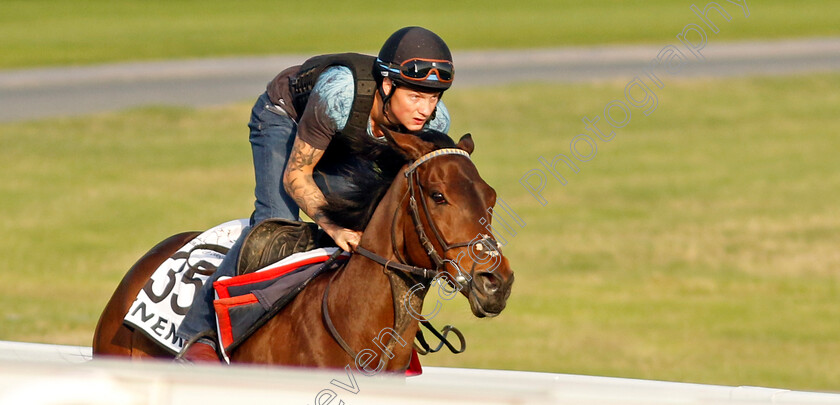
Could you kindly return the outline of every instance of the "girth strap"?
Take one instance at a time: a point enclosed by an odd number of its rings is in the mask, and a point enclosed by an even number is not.
[[[416,169],[423,163],[437,156],[456,154],[469,158],[469,154],[462,150],[454,148],[435,150],[423,156],[418,159],[406,169],[405,173],[408,183],[407,196],[410,196],[409,204],[412,218],[415,228],[424,248],[438,269],[431,269],[414,266],[387,259],[360,246],[355,247],[354,252],[383,266],[385,270],[394,270],[426,280],[431,280],[442,273],[449,274],[441,270],[445,262],[426,234],[423,224],[420,217],[415,184],[422,189],[416,174]],[[423,354],[440,350],[445,345],[454,353],[459,353],[465,351],[465,341],[463,335],[454,327],[447,325],[443,330],[443,335],[434,329],[428,322],[421,322],[424,326],[430,329],[442,342],[437,348],[433,349],[429,347],[419,330],[417,336],[423,345]],[[356,353],[341,336],[332,321],[329,314],[328,301],[330,285],[338,273],[338,270],[329,280],[325,289],[322,301],[322,313],[325,325],[331,335],[347,354],[355,359]],[[429,224],[444,252],[452,248],[469,246],[470,242],[447,244],[438,231],[430,215],[421,191],[420,196]],[[449,332],[454,332],[461,342],[461,348],[457,349],[446,339]],[[395,328],[400,328],[398,299],[394,296],[395,312]],[[387,348],[392,348],[395,341],[393,338]],[[392,227],[392,243],[395,239],[394,227]],[[395,210],[395,218],[399,211]],[[488,235],[483,239],[491,239]],[[387,273],[391,278],[392,273]],[[395,252],[399,258],[399,253]],[[392,280],[392,290],[394,285]]]
[[[335,278],[341,270],[339,269],[330,277],[325,288],[322,300],[322,315],[324,323],[329,333],[339,345],[351,358],[355,359],[357,354],[343,338],[332,321],[329,311],[328,303],[330,286]],[[395,319],[394,330],[398,333],[402,333],[407,326],[406,321],[407,314],[400,315],[399,311],[401,308],[403,299],[398,299],[394,298],[395,312]],[[397,338],[392,338],[383,350],[380,359],[385,361],[387,365],[386,353],[391,353],[397,342]],[[394,292],[394,280],[391,280],[392,290]],[[391,359],[394,355],[387,355]],[[404,367],[407,368],[408,364]]]
[[[354,359],[356,358],[357,354],[340,335],[333,323],[329,314],[328,303],[328,297],[331,284],[335,277],[339,274],[340,270],[337,270],[330,278],[324,291],[322,302],[322,312],[325,325],[332,336],[345,352]]]

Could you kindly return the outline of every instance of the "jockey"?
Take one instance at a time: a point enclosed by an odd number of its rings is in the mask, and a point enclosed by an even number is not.
[[[299,219],[299,209],[312,219],[345,251],[352,251],[361,240],[361,232],[331,224],[319,210],[325,203],[324,190],[342,190],[350,183],[324,162],[328,160],[346,161],[343,156],[364,158],[365,145],[385,142],[382,128],[404,132],[418,132],[428,128],[447,133],[450,121],[448,111],[439,98],[452,85],[454,70],[450,49],[438,35],[422,27],[405,27],[392,34],[384,43],[377,57],[350,53],[316,56],[301,65],[288,68],[275,77],[253,107],[249,125],[256,180],[255,209],[251,216],[251,226],[270,218]],[[177,333],[186,343],[178,358],[184,361],[219,361],[215,339],[215,316],[212,304],[214,296],[212,284],[219,276],[234,276],[242,241],[249,232],[246,228],[214,274],[197,294]]]

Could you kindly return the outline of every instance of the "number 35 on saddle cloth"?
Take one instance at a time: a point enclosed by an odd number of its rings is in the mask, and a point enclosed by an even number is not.
[[[236,277],[221,278],[214,285],[218,299],[215,303],[222,346],[228,353],[299,293],[311,279],[322,271],[329,271],[338,265],[337,261],[348,258],[349,254],[340,255],[338,248],[325,246],[332,242],[314,224],[278,219],[269,219],[254,226],[244,241],[240,254]],[[248,224],[247,218],[224,223],[202,233],[185,245],[158,267],[141,290],[124,319],[125,323],[142,332],[174,354],[180,351],[184,343],[175,333],[193,300],[195,294],[216,270],[230,248]]]

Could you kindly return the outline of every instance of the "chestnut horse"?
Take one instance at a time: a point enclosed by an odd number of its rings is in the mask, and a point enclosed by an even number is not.
[[[496,193],[481,177],[469,157],[474,147],[471,137],[466,134],[456,145],[447,137],[450,147],[441,148],[414,135],[387,133],[388,142],[410,163],[402,167],[372,214],[356,252],[342,269],[317,277],[290,303],[234,350],[230,357],[232,362],[339,368],[354,362],[365,370],[402,371],[408,366],[425,294],[435,280],[442,284],[438,292],[445,299],[451,299],[458,290],[467,297],[473,314],[478,317],[495,317],[505,308],[514,278],[511,268],[487,229],[492,218],[489,209],[495,205]],[[123,318],[140,290],[151,274],[163,261],[198,233],[185,233],[170,237],[151,250],[132,267],[108,303],[99,321],[93,341],[93,355],[115,355],[136,358],[173,356],[142,334],[123,324]]]

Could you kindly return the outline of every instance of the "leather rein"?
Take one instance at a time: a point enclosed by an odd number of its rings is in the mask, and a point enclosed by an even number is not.
[[[393,253],[397,260],[390,260],[359,245],[353,251],[383,266],[384,271],[398,274],[404,278],[415,281],[420,278],[425,286],[442,273],[449,274],[442,270],[447,261],[443,257],[448,250],[461,247],[466,247],[476,242],[476,240],[452,244],[448,244],[443,238],[430,214],[416,170],[419,166],[435,157],[447,155],[461,155],[470,158],[466,151],[455,148],[446,148],[433,151],[419,158],[405,170],[405,175],[408,180],[408,189],[403,197],[403,201],[408,197],[412,221],[421,244],[434,265],[434,269],[409,265],[396,248],[396,218],[403,204],[397,205],[392,223],[391,232]],[[325,289],[322,301],[322,313],[326,327],[335,340],[350,357],[355,359],[357,354],[340,335],[329,316],[328,299],[330,285],[340,271],[336,271],[330,279]],[[407,326],[405,318],[407,314],[397,297],[393,278],[389,276],[392,285],[395,314],[395,331],[401,335]],[[446,326],[443,341],[454,352],[461,353],[465,348],[463,336],[454,328]],[[432,233],[444,251],[439,254],[428,235],[422,222],[417,201],[418,190],[423,210]],[[461,348],[458,352],[445,338],[448,328],[457,334],[461,342]],[[392,338],[385,349],[388,355],[383,352],[380,357],[380,361],[390,358],[390,354],[397,340]],[[490,235],[481,235],[480,243],[496,247],[496,242]],[[454,281],[465,287],[472,283],[459,276]],[[474,262],[470,277],[476,268]],[[428,350],[428,346],[424,345],[429,353],[437,350]],[[424,320],[426,328],[432,329]],[[440,334],[434,333],[440,338]]]

